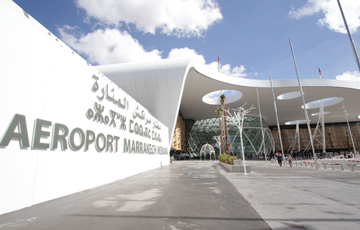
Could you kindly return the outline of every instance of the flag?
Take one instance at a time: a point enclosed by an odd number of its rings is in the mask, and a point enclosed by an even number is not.
[[[218,54],[218,70],[220,73],[220,59]]]
[[[319,76],[321,77],[321,72],[320,68],[318,68],[319,72]]]

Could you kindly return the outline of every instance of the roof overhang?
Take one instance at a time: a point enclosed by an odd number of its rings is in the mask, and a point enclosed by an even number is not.
[[[178,111],[180,111],[184,118],[196,120],[208,118],[217,117],[215,110],[220,105],[209,105],[202,101],[203,96],[211,92],[219,90],[239,90],[243,95],[240,100],[227,104],[226,108],[238,108],[246,103],[249,107],[253,104],[256,108],[247,116],[259,116],[256,87],[258,90],[262,116],[270,127],[277,125],[271,86],[270,81],[234,77],[209,70],[202,66],[194,64],[193,59],[181,59],[167,59],[158,61],[118,64],[102,66],[97,67],[100,71],[146,108],[158,119],[169,128],[169,140],[171,141],[175,129]],[[360,83],[326,79],[303,79],[301,82],[305,100],[309,102],[326,98],[343,97],[350,122],[358,121],[357,117],[360,113],[360,109],[357,102],[360,98]],[[306,115],[301,107],[303,104],[301,96],[286,100],[276,100],[280,126],[289,121],[304,120]],[[274,80],[273,85],[275,97],[291,92],[300,91],[297,79],[284,80]],[[326,123],[346,122],[342,102],[325,108],[328,113],[324,119]],[[317,123],[319,117],[310,117],[314,113],[318,113],[320,109],[307,109],[312,123]]]
[[[219,73],[214,73],[194,67],[189,69],[186,80],[180,107],[180,110],[184,118],[196,120],[218,116],[215,110],[220,105],[210,105],[203,102],[202,97],[211,92],[219,90],[235,90],[240,91],[243,95],[241,99],[232,103],[226,104],[226,108],[237,108],[247,103],[245,107],[253,105],[256,107],[248,116],[259,116],[258,102],[257,98],[256,87],[258,90],[261,112],[266,121],[269,126],[277,126],[274,103],[271,87],[270,80],[256,80],[244,78],[238,78]],[[357,117],[360,113],[358,101],[360,98],[360,83],[351,82],[327,79],[303,79],[301,81],[304,97],[306,103],[326,98],[340,97],[344,98],[344,102],[348,115],[349,121],[358,121]],[[290,92],[300,91],[296,76],[293,80],[273,80],[273,85],[280,126],[289,121],[305,119],[304,109],[302,109],[303,103],[301,96],[296,98],[285,100],[281,100],[277,99],[278,96]],[[324,119],[326,123],[346,122],[346,119],[342,103],[337,104],[325,107],[325,111],[329,112]],[[318,118],[310,115],[319,112],[318,108],[314,109],[307,109],[311,123],[317,123]]]

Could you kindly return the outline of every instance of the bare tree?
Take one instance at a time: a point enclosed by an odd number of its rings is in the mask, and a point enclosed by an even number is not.
[[[243,140],[242,136],[244,123],[244,119],[247,114],[252,110],[256,108],[253,105],[248,109],[243,108],[245,107],[246,103],[245,104],[237,109],[233,109],[234,111],[233,115],[229,110],[226,111],[228,114],[230,118],[235,124],[238,127],[240,136],[241,146],[242,157],[244,162],[244,171],[246,175],[246,170],[245,155],[243,145]]]

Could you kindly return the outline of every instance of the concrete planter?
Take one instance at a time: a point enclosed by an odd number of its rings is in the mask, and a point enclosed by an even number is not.
[[[234,165],[231,165],[221,162],[218,163],[228,172],[239,173],[244,173],[244,166],[242,165],[242,161],[240,160],[236,160],[235,162],[234,160]],[[251,172],[251,170],[250,166],[246,166],[246,172],[249,173]],[[235,164],[236,161],[236,166]]]

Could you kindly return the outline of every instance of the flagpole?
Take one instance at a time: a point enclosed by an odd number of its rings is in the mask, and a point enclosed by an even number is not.
[[[218,71],[220,74],[220,59],[218,54]]]
[[[281,136],[281,132],[279,122],[277,110],[276,102],[273,88],[271,76],[271,72],[269,68],[268,72],[269,70],[269,75],[270,81],[272,92],[274,104],[274,106],[276,117],[278,130],[279,138],[281,149],[283,159],[284,167],[285,165],[285,158],[283,148],[282,140]]]
[[[359,71],[360,73],[360,63],[359,58],[354,41],[353,40],[349,29],[346,21],[345,16],[343,12],[342,7],[339,0],[337,0],[342,17],[348,34],[352,48],[354,56],[358,66]]]
[[[313,140],[311,132],[310,122],[309,119],[308,114],[305,103],[304,95],[302,87],[300,80],[297,66],[294,52],[292,44],[292,40],[290,38],[289,40],[291,49],[294,62],[295,69],[296,71],[299,88],[301,93],[304,110],[305,115],[307,123],[308,130],[311,144],[314,158],[316,167],[317,170],[318,168],[317,157],[315,153],[314,147]]]
[[[266,163],[267,163],[267,157],[265,145],[264,136],[264,131],[262,123],[262,117],[260,105],[259,99],[258,88],[256,85],[256,89],[258,104],[259,109],[260,121],[261,126],[262,138],[262,142],[264,150],[264,154]]]

